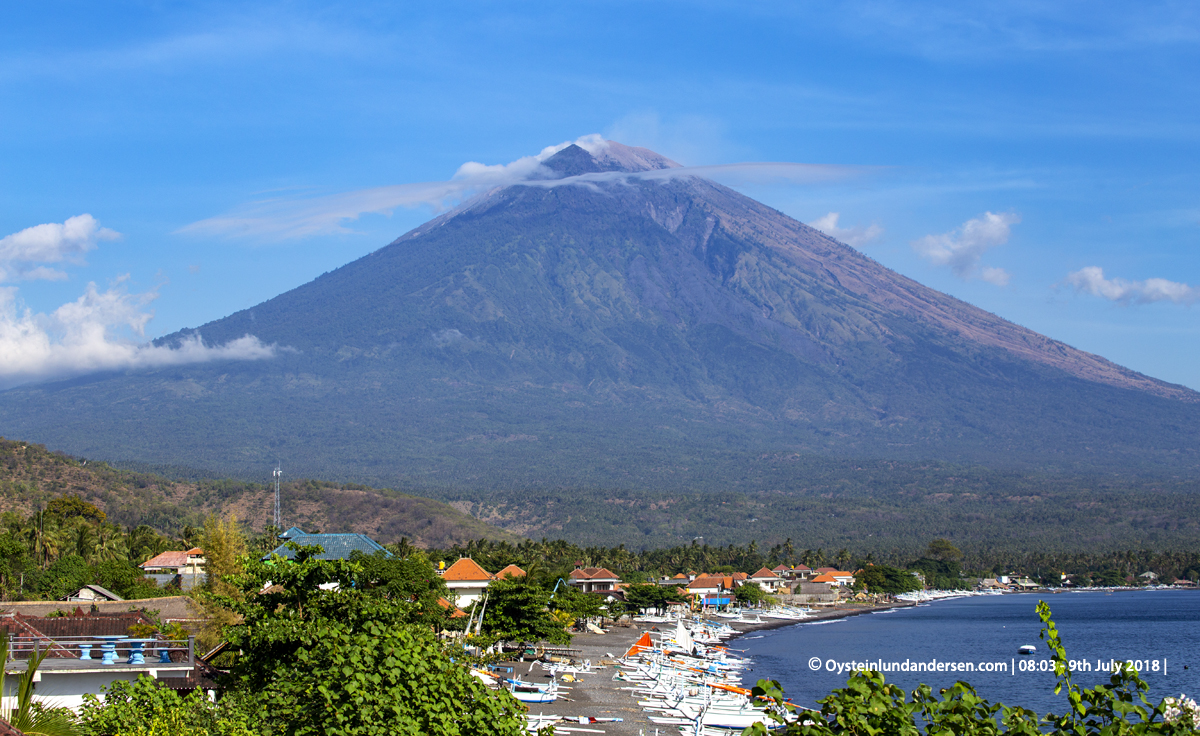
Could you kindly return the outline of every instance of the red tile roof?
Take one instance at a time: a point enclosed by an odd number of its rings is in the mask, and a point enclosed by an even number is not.
[[[528,573],[514,564],[510,564],[498,572],[495,576],[496,579],[523,577]]]
[[[821,573],[831,573],[836,571],[836,569],[831,567],[822,567],[816,569],[816,572]]]
[[[568,577],[575,580],[595,580],[604,579],[619,580],[618,576],[614,573],[605,568],[600,568],[591,567],[587,568],[582,568],[572,571]]]
[[[203,555],[203,550],[199,548],[193,548],[185,551],[168,551],[151,558],[140,566],[142,569],[155,568],[177,568],[187,566],[189,556],[199,556]]]
[[[459,618],[467,615],[464,611],[450,603],[445,597],[439,597],[438,604],[445,609],[454,608],[453,612],[450,614],[450,618]]]
[[[698,577],[688,585],[688,589],[715,588],[721,588],[724,584],[724,577]]]
[[[470,558],[461,558],[444,571],[442,578],[447,581],[490,581],[494,577]]]
[[[781,564],[772,569],[772,571],[777,573],[786,571],[790,569],[787,565]]]
[[[833,576],[827,573],[823,573],[813,578],[811,582],[826,583],[836,583],[837,581]]]
[[[0,718],[0,736],[25,736],[24,732],[20,731],[4,720]]]
[[[775,573],[768,569],[764,566],[750,577],[753,579],[777,579],[778,577]]]

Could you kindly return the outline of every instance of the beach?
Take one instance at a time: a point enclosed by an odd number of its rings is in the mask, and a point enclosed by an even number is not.
[[[603,723],[587,725],[558,724],[557,733],[602,733],[614,736],[651,736],[657,732],[661,736],[678,733],[678,727],[650,723],[647,713],[640,708],[629,690],[620,689],[629,685],[612,680],[616,668],[615,663],[644,632],[655,632],[667,624],[637,624],[632,626],[613,626],[604,634],[587,633],[574,635],[570,648],[579,652],[575,657],[581,661],[590,660],[593,665],[605,665],[605,669],[582,675],[577,682],[560,685],[560,699],[555,703],[531,706],[531,712],[564,716],[614,717],[623,719],[622,723]],[[761,623],[730,622],[721,618],[713,622],[729,623],[742,634],[821,620],[828,620],[914,605],[905,603],[880,605],[859,605],[849,604],[820,609],[805,621],[773,620]],[[504,664],[515,667],[515,673],[527,681],[546,682],[549,676],[536,662],[511,662]],[[733,650],[737,649],[737,636],[724,642]],[[758,674],[749,668],[746,673],[752,677]]]

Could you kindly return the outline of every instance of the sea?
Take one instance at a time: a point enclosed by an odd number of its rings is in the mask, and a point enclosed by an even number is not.
[[[1025,707],[1043,714],[1067,712],[1065,694],[1054,695],[1055,678],[1048,650],[1039,636],[1042,626],[1034,609],[1040,599],[1047,601],[1069,659],[1075,663],[1074,680],[1085,687],[1108,682],[1112,661],[1133,661],[1149,687],[1148,698],[1153,705],[1166,696],[1200,697],[1200,590],[1132,590],[992,595],[939,600],[910,607],[749,633],[728,643],[753,660],[742,680],[750,688],[759,678],[777,680],[794,703],[819,708],[816,702],[844,684],[856,662],[885,672],[885,678],[910,692],[923,682],[936,691],[964,680],[989,701]],[[1018,654],[1020,646],[1033,644],[1037,650],[1031,657]]]

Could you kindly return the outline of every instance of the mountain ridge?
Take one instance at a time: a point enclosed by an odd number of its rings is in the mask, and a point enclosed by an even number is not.
[[[20,388],[0,394],[0,420],[21,434],[85,455],[246,472],[288,456],[303,475],[402,487],[517,488],[527,484],[718,489],[758,484],[785,491],[799,480],[755,465],[757,456],[792,453],[956,462],[1068,472],[1198,473],[1196,392],[1153,379],[1043,336],[905,278],[844,244],[651,152],[610,143],[595,153],[570,145],[543,162],[538,178],[488,191],[355,261],[254,307],[156,341],[164,345],[198,334],[213,344],[248,335],[292,349],[267,362],[186,366]]]

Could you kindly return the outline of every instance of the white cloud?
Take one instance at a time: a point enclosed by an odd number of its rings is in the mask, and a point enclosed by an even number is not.
[[[1142,304],[1167,301],[1177,304],[1193,304],[1200,300],[1200,287],[1193,286],[1160,278],[1152,278],[1140,281],[1132,281],[1120,278],[1106,279],[1101,267],[1090,266],[1071,273],[1065,279],[1065,283],[1074,287],[1078,291],[1126,305],[1134,303]]]
[[[836,212],[829,213],[807,224],[827,235],[839,241],[847,244],[855,248],[859,248],[882,234],[883,230],[880,226],[873,224],[867,227],[855,226],[843,228],[838,226],[840,214]]]
[[[130,339],[130,335],[143,336],[146,325],[154,315],[144,308],[157,297],[157,292],[131,294],[124,288],[125,276],[101,293],[94,283],[89,283],[84,294],[76,300],[63,305],[48,315],[19,308],[16,287],[0,288],[0,389],[35,381],[66,378],[94,372],[158,367],[223,360],[253,360],[273,357],[277,352],[277,346],[264,344],[255,337],[247,335],[220,346],[206,346],[198,336],[187,339],[177,347],[156,346]]]
[[[995,267],[985,267],[981,269],[980,278],[989,283],[999,286],[1006,286],[1009,282],[1011,278],[1011,274],[1004,269]]]
[[[965,280],[975,276],[979,268],[981,258],[986,251],[1007,242],[1011,233],[1011,226],[1020,222],[1020,217],[1014,213],[1000,213],[985,212],[981,217],[969,220],[956,230],[938,235],[929,235],[912,242],[913,251],[935,264],[950,266],[955,275]],[[1010,274],[1000,268],[984,267],[979,277],[991,283],[1003,286],[1009,282]]]
[[[617,171],[593,173],[563,178],[550,178],[550,173],[540,168],[541,162],[573,143],[565,142],[543,149],[538,155],[523,157],[507,164],[493,165],[471,162],[463,164],[450,181],[403,184],[348,192],[328,196],[255,202],[228,213],[196,222],[181,228],[179,232],[214,236],[245,237],[276,241],[340,232],[349,232],[347,224],[366,214],[390,214],[394,209],[427,206],[440,212],[479,192],[501,186],[516,185],[551,187],[570,185],[590,186],[601,182],[634,179],[664,180],[680,177],[698,176],[733,182],[766,183],[776,182],[807,183],[837,179],[861,172],[865,168],[776,162],[758,162],[672,168],[631,173]],[[594,154],[609,143],[597,133],[578,138],[574,143]]]
[[[67,219],[64,223],[50,223],[33,226],[16,233],[0,238],[0,280],[6,281],[18,278],[29,280],[43,279],[60,280],[67,278],[63,271],[32,265],[37,264],[68,262],[81,264],[84,254],[96,248],[98,241],[120,238],[120,233],[101,227],[96,219],[87,213]]]

